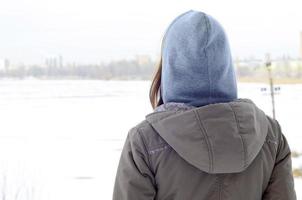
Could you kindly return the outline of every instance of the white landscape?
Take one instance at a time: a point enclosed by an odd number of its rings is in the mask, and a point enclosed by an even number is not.
[[[16,200],[64,200],[68,199],[77,200],[107,200],[111,199],[116,170],[121,150],[128,130],[144,119],[145,115],[152,111],[148,98],[150,81],[89,81],[67,80],[0,80],[0,198]],[[301,114],[302,110],[302,85],[278,85],[282,89],[276,96],[276,116],[282,127],[283,132],[287,138],[292,151],[302,152]],[[239,84],[239,98],[250,98],[269,115],[271,115],[271,103],[270,96],[260,91],[266,84]],[[302,179],[296,178],[295,183],[298,199],[302,199]],[[293,167],[302,169],[302,158],[294,158]]]

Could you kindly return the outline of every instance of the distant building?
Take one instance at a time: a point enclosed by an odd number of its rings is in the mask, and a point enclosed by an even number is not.
[[[10,65],[10,63],[8,59],[0,59],[0,71],[7,71],[9,69]]]
[[[145,65],[151,63],[151,59],[149,55],[137,55],[136,58],[137,63],[140,65]]]
[[[59,56],[50,56],[45,59],[45,63],[46,67],[61,68],[63,67],[63,58],[60,54]]]
[[[7,59],[4,60],[5,69],[6,71],[9,70],[10,66],[10,61]]]
[[[58,67],[62,68],[63,66],[63,58],[60,54],[58,57]]]

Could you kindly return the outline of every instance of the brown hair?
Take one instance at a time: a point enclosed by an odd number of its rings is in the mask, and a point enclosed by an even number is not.
[[[162,104],[163,104],[163,102],[160,88],[161,86],[161,77],[162,63],[162,59],[161,57],[157,65],[155,73],[153,77],[153,78],[150,89],[149,94],[150,103],[151,103],[153,109],[154,109],[158,106]]]

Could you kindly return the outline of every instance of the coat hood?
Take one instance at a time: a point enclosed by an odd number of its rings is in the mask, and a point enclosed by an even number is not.
[[[259,152],[263,145],[268,131],[268,121],[264,112],[257,107],[250,99],[238,99],[229,102],[210,104],[205,106],[192,108],[184,111],[175,111],[171,110],[155,112],[146,115],[146,119],[161,137],[186,161],[202,171],[209,173],[235,173],[244,171],[252,162]]]
[[[237,99],[237,88],[236,77],[233,66],[231,53],[227,36],[223,28],[218,21],[209,15],[198,11],[190,10],[177,17],[169,26],[164,36],[162,46],[162,65],[161,88],[162,98],[164,103],[171,102],[183,102],[195,106],[201,106],[213,103],[228,102]]]

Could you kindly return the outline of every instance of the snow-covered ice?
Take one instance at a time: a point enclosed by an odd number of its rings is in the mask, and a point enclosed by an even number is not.
[[[5,193],[8,199],[38,200],[62,200],[70,199],[77,200],[84,199],[95,200],[111,198],[115,174],[121,150],[128,130],[144,119],[145,115],[152,111],[148,98],[149,87],[151,83],[147,81],[93,81],[63,80],[0,80],[0,87],[0,190],[0,196]],[[276,115],[293,151],[302,152],[302,137],[300,133],[300,115],[302,111],[302,85],[281,85],[281,91],[276,97]],[[250,98],[269,115],[271,115],[270,96],[261,92],[261,87],[268,87],[264,84],[239,84],[239,96],[243,98]],[[302,180],[297,178],[295,184],[299,199],[302,199]],[[293,166],[302,168],[302,159],[293,159]]]

